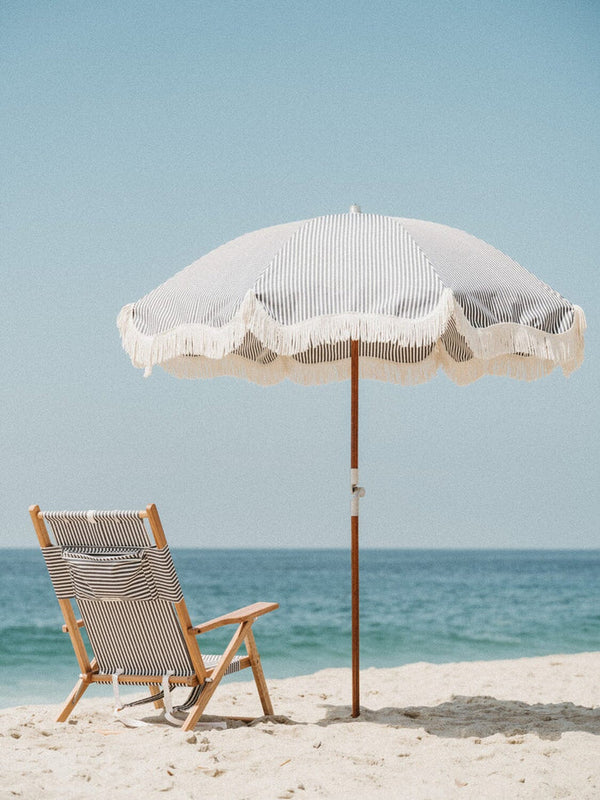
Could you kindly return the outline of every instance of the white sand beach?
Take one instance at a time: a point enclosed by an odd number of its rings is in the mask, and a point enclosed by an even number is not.
[[[157,723],[141,728],[126,728],[112,716],[112,696],[108,687],[105,697],[81,701],[67,724],[54,723],[58,706],[22,706],[0,711],[1,761],[0,794],[1,798],[110,798],[156,797],[267,800],[278,798],[406,798],[412,800],[460,798],[578,798],[600,798],[600,652],[513,660],[436,665],[422,662],[391,669],[368,669],[362,672],[362,716],[356,720],[349,718],[350,670],[328,669],[313,675],[269,682],[276,716],[222,730],[198,730],[191,735],[160,721],[157,712],[138,710],[137,716]],[[252,683],[224,683],[209,707],[212,714],[253,715],[260,707]]]

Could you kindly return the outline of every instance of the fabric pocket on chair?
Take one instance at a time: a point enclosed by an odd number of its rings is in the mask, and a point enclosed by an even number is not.
[[[143,550],[113,551],[85,551],[78,549],[63,548],[62,557],[68,564],[76,597],[109,601],[126,601],[147,600],[157,598],[157,593]]]

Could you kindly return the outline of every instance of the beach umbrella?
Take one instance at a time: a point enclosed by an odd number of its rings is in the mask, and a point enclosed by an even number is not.
[[[351,472],[352,716],[359,715],[359,607],[358,536],[359,498],[364,494],[358,476],[358,376],[410,385],[426,381],[442,370],[456,383],[467,384],[489,373],[530,380],[546,375],[559,365],[566,375],[578,367],[583,359],[584,313],[501,251],[465,232],[437,223],[360,212],[358,205],[348,212],[282,224],[245,234],[213,250],[134,303],[125,306],[117,317],[123,345],[134,365],[149,373],[157,364],[177,377],[200,378],[232,374],[264,385],[287,379],[307,385],[351,378]]]

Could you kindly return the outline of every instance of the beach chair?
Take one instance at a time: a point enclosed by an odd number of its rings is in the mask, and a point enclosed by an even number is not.
[[[65,721],[89,686],[94,683],[112,684],[118,704],[122,708],[149,702],[162,709],[169,720],[181,724],[171,711],[182,711],[187,714],[182,726],[185,731],[194,728],[223,677],[227,674],[251,667],[264,714],[271,715],[273,710],[252,629],[256,618],[278,608],[278,603],[256,603],[195,626],[191,622],[156,507],[153,503],[143,511],[41,512],[38,505],[30,507],[30,514],[65,621],[63,631],[69,634],[80,669],[80,676],[56,721]],[[222,656],[202,655],[197,636],[225,625],[238,625]],[[119,684],[148,685],[150,695],[132,703],[120,705]],[[173,708],[171,701],[172,688],[190,686],[190,695],[184,703]],[[94,655],[90,660],[80,628],[85,628]],[[247,655],[236,654],[243,643]],[[50,526],[55,544],[50,539],[46,524]],[[77,619],[73,599],[82,617]]]

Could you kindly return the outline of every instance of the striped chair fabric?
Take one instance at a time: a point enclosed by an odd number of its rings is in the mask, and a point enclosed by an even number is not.
[[[101,674],[110,675],[118,672],[127,675],[163,675],[169,672],[177,676],[191,676],[195,673],[173,604],[181,600],[183,596],[168,546],[160,549],[151,544],[143,521],[137,512],[123,511],[104,511],[100,512],[44,512],[44,518],[52,529],[57,545],[42,550],[54,589],[59,599],[76,599]],[[235,656],[226,673],[239,671],[240,657]],[[214,665],[221,656],[204,655],[205,666]]]

